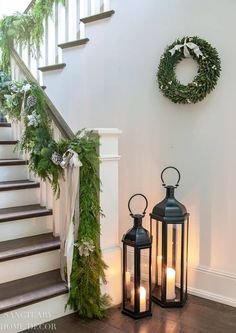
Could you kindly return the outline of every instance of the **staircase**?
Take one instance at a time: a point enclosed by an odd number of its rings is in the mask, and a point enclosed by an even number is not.
[[[60,259],[59,255],[60,247],[60,238],[53,236],[53,210],[40,206],[40,183],[29,179],[27,161],[19,158],[14,149],[17,141],[13,139],[13,131],[10,123],[0,123],[0,273],[0,331],[15,332],[32,327],[36,324],[65,315],[64,308],[66,301],[67,286],[62,280],[60,274]],[[40,318],[39,313],[40,309],[47,314],[47,318]],[[24,323],[24,319],[29,311],[33,313]],[[38,310],[34,315],[34,308]],[[37,303],[36,307],[32,305]]]
[[[64,215],[63,206],[64,198],[63,189],[66,184],[62,183],[60,200],[56,200],[53,196],[50,186],[29,173],[26,156],[22,158],[14,149],[16,144],[22,133],[22,125],[5,122],[0,122],[0,332],[16,333],[63,316],[73,311],[64,308],[67,301],[67,286],[60,277],[60,222]],[[36,59],[30,56],[27,47],[20,45],[15,45],[15,49],[11,49],[13,79],[18,80],[27,79],[41,85],[43,90],[48,89],[44,84],[43,75],[57,74],[66,69],[71,64],[62,61],[62,53],[71,48],[84,46],[90,41],[85,35],[85,26],[109,20],[114,13],[109,7],[109,0],[74,0],[69,0],[66,9],[60,5],[55,5],[53,17],[45,22],[45,39],[41,46],[41,56]],[[120,157],[118,153],[118,136],[121,132],[115,128],[107,129],[96,129],[100,137],[100,144],[99,151],[101,163],[99,171],[103,187],[100,196],[100,203],[105,216],[101,220],[101,245],[103,257],[109,268],[106,273],[108,283],[102,286],[102,292],[110,294],[114,305],[121,302],[121,259],[118,220],[118,162]],[[52,121],[55,139],[63,138],[71,138],[74,134],[52,102],[45,93],[48,114]],[[63,16],[65,20],[58,20]],[[78,131],[79,124],[75,124]],[[62,28],[58,23],[62,22]]]

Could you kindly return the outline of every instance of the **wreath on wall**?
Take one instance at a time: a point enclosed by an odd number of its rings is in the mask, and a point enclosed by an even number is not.
[[[161,58],[157,74],[157,78],[159,87],[163,94],[175,103],[186,104],[196,103],[204,99],[215,87],[219,78],[221,69],[221,62],[217,50],[206,41],[195,36],[196,37],[184,37],[175,41],[174,43],[168,46]],[[187,57],[191,57],[199,64],[198,72],[193,81],[184,86],[177,78],[175,72],[177,64]]]

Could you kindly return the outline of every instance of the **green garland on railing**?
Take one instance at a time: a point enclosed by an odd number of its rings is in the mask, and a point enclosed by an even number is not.
[[[44,25],[43,27],[44,20],[51,16],[53,12],[53,7],[55,3],[61,3],[65,5],[66,0],[36,0],[31,9],[28,13],[17,13],[13,15],[4,17],[0,22],[0,47],[2,51],[1,62],[1,69],[6,72],[9,72],[10,68],[10,49],[13,45],[13,41],[21,44],[24,46],[28,45],[31,53],[36,55],[36,51],[38,51],[43,37],[44,31]]]
[[[63,176],[64,170],[57,159],[61,157],[69,148],[77,153],[82,164],[80,171],[80,221],[78,235],[78,240],[74,248],[73,264],[71,278],[71,287],[69,291],[69,297],[67,305],[84,317],[102,319],[105,315],[105,310],[109,303],[109,296],[101,294],[100,285],[100,280],[105,281],[105,275],[104,271],[107,267],[102,258],[100,246],[100,225],[98,221],[101,211],[99,202],[100,182],[98,174],[99,163],[98,148],[99,141],[97,135],[90,131],[79,131],[73,140],[61,140],[57,142],[53,139],[53,135],[51,121],[46,111],[46,105],[42,91],[36,84],[27,81],[21,82],[12,82],[5,73],[0,72],[0,111],[3,111],[12,121],[23,120],[25,127],[24,132],[20,139],[19,147],[22,152],[29,152],[29,167],[34,173],[44,180],[48,180],[51,184],[55,194],[59,197],[59,181]]]

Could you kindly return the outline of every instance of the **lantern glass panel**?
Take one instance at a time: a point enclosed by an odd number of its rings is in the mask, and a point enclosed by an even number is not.
[[[149,280],[150,282],[149,261],[151,248],[147,248],[145,249],[141,249],[140,252],[140,264],[141,262],[140,269],[140,291],[139,295],[140,299],[140,312],[144,312],[149,310],[150,302],[150,287]]]
[[[182,232],[182,224],[167,224],[167,253],[166,276],[166,302],[180,301],[181,274],[181,254]]]
[[[134,311],[134,248],[130,246],[126,245],[125,246],[126,250],[126,254],[127,260],[125,270],[125,293],[124,297],[125,297],[124,303],[125,308],[131,311]]]
[[[152,292],[153,296],[159,299],[161,299],[161,289],[162,269],[162,260],[163,256],[162,251],[162,222],[156,220],[154,224],[153,222],[153,231],[154,243],[157,246],[153,246],[152,249],[153,249],[152,256],[153,278],[152,276]]]

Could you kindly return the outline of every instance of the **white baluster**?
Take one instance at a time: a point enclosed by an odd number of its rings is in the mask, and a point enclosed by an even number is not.
[[[110,9],[110,0],[103,0],[103,9],[104,13],[105,11],[109,11]]]
[[[59,12],[58,5],[59,4],[55,3],[55,10],[54,10],[55,12],[54,17],[55,17],[54,21],[55,27],[55,63],[58,63],[59,61],[59,50],[58,46],[59,34],[58,25],[59,27]]]
[[[71,41],[75,40],[77,37],[77,0],[70,0],[68,3],[69,18],[68,27],[68,40]]]
[[[101,0],[91,0],[91,15],[93,15],[97,14],[101,12],[101,8],[102,4],[101,5]]]
[[[55,37],[55,5],[54,7],[52,16],[48,18],[48,36],[47,40],[48,54],[48,64],[51,65],[55,64],[55,60],[56,56],[55,51],[55,42],[56,44]]]
[[[76,39],[80,39],[80,16],[81,18],[80,13],[80,9],[81,11],[80,4],[80,0],[76,0]]]
[[[69,39],[69,4],[68,0],[66,0],[65,15],[65,41],[66,43]]]
[[[81,0],[80,3],[80,16],[81,18],[89,16],[91,12],[91,0]]]

